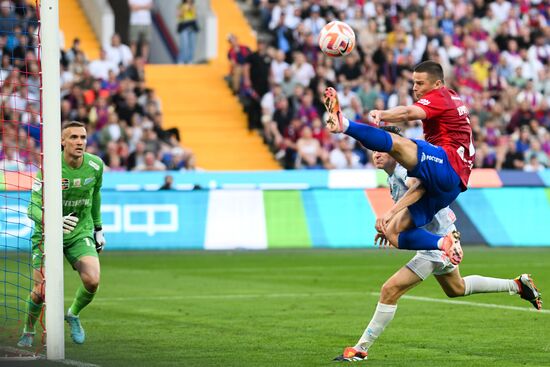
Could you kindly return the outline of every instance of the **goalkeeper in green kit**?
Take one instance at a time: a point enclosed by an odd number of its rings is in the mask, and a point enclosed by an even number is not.
[[[63,248],[64,256],[78,273],[82,281],[74,299],[66,314],[65,319],[70,326],[71,338],[76,344],[82,344],[85,339],[85,333],[80,322],[79,314],[93,299],[99,286],[100,274],[100,265],[98,255],[105,245],[100,212],[101,197],[100,192],[104,164],[99,157],[85,152],[87,135],[85,125],[79,122],[73,121],[63,124],[61,142],[63,147],[62,158],[63,237]],[[32,188],[28,214],[35,224],[32,242],[34,277],[34,287],[29,297],[23,333],[18,343],[19,347],[31,347],[33,342],[35,325],[41,313],[44,299],[42,214],[42,179],[39,172]]]

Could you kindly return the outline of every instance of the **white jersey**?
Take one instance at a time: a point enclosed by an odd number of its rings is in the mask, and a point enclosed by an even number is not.
[[[432,221],[421,228],[425,229],[432,233],[440,236],[444,236],[456,228],[454,224],[456,217],[453,211],[449,207],[445,207],[436,213]],[[394,202],[398,201],[405,193],[408,189],[406,183],[407,177],[407,170],[399,164],[397,164],[392,175],[389,176],[387,180],[390,190],[392,198]],[[437,253],[438,258],[440,251],[434,250],[422,250],[418,253]]]

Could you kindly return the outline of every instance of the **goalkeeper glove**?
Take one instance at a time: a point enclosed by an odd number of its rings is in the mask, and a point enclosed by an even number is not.
[[[71,233],[76,227],[78,223],[79,219],[79,218],[73,215],[76,213],[71,213],[63,217],[63,233],[66,234]]]
[[[94,237],[96,249],[96,250],[99,254],[103,249],[106,243],[105,236],[104,238],[102,227],[95,227],[94,232]]]

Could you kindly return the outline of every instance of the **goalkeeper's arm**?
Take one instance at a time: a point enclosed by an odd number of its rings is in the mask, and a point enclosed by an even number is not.
[[[92,198],[92,206],[91,213],[94,225],[94,238],[96,249],[98,253],[102,251],[106,243],[103,233],[101,215],[101,196],[100,191],[102,183],[102,172],[101,170]]]
[[[28,217],[35,222],[35,224],[41,227],[42,225],[43,208],[42,191],[42,183],[40,171],[32,184],[31,198],[30,202],[28,206],[27,213]]]

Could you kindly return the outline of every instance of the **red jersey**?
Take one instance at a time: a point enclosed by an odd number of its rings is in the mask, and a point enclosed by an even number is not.
[[[414,104],[424,110],[427,116],[423,121],[423,128],[426,141],[434,145],[442,147],[446,152],[451,165],[460,178],[462,183],[462,191],[466,190],[468,182],[475,156],[475,150],[472,139],[472,131],[469,118],[469,111],[455,91],[443,87],[433,90],[427,93]]]

